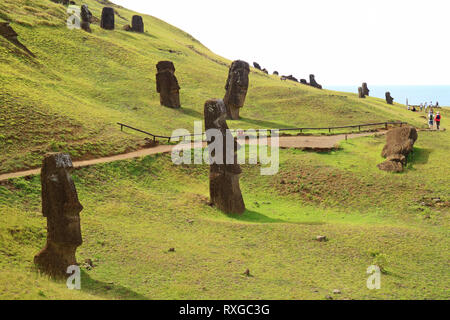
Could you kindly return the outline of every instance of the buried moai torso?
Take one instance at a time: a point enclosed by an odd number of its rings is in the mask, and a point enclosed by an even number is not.
[[[131,30],[135,32],[142,33],[144,32],[144,26],[143,19],[141,16],[135,15],[132,18],[132,23]]]
[[[361,98],[365,98],[364,89],[362,87],[358,87],[358,97]]]
[[[160,93],[160,103],[161,105],[173,108],[179,108],[180,106],[179,92],[180,88],[176,76],[174,75],[175,69],[174,64],[170,61],[160,61],[157,65],[156,84],[157,82],[157,92]]]
[[[76,264],[75,254],[76,248],[82,244],[82,240],[79,214],[83,208],[79,201],[75,186],[70,174],[73,168],[72,162],[68,154],[59,153],[46,155],[41,172],[42,200],[42,213],[47,219],[47,242],[45,248],[35,256],[34,262],[45,272],[54,276],[64,276],[68,266]]]
[[[227,114],[225,105],[223,100],[207,100],[204,107],[205,127],[208,140],[211,140],[212,133],[207,131],[210,129],[216,129],[216,132],[222,136],[222,145],[213,150],[210,150],[210,159],[216,159],[222,163],[210,163],[210,195],[211,201],[214,205],[225,213],[234,214],[242,214],[245,210],[245,206],[239,184],[239,176],[242,171],[237,161],[237,150],[240,146],[232,136],[228,128],[226,121]],[[227,148],[226,139],[231,139],[233,148]],[[212,148],[215,141],[208,141],[208,146]]]
[[[88,32],[91,32],[90,24],[92,19],[92,14],[88,8],[88,6],[86,5],[82,5],[81,7],[81,11],[80,15],[81,19],[81,25],[80,25],[82,29]]]
[[[101,22],[100,24],[101,28],[108,30],[114,30],[115,26],[115,13],[113,8],[109,7],[104,7],[102,11]]]
[[[243,107],[245,102],[246,95],[248,90],[249,82],[249,75],[250,69],[248,63],[240,60],[235,60],[232,64],[230,68],[225,88],[226,89],[226,93],[224,98],[224,102],[226,106],[228,118],[235,120],[239,120],[239,109]]]

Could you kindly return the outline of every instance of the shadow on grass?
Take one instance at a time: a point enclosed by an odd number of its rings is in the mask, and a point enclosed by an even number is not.
[[[134,300],[149,300],[149,298],[120,285],[115,284],[112,282],[108,283],[93,279],[90,276],[85,270],[81,270],[81,290],[90,294],[93,295],[108,299]]]
[[[320,222],[310,221],[301,222],[285,220],[277,218],[272,218],[265,215],[261,213],[247,209],[242,215],[228,215],[235,220],[244,222],[261,223],[287,223],[292,224],[315,225],[320,225],[325,224],[324,222]]]
[[[429,157],[432,152],[432,149],[414,147],[413,151],[408,157],[408,169],[414,169],[414,165],[417,164],[424,164],[428,163]]]

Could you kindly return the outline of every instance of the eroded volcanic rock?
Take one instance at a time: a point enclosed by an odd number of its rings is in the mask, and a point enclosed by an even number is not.
[[[408,126],[400,127],[394,128],[388,131],[386,137],[386,144],[383,149],[381,154],[386,160],[386,161],[378,165],[378,168],[382,170],[395,172],[399,172],[403,171],[403,167],[407,164],[407,158],[410,152],[412,152],[414,144],[418,137],[417,131],[414,127]]]
[[[240,109],[244,106],[246,95],[248,90],[249,82],[249,76],[250,68],[248,63],[244,61],[240,60],[235,60],[230,67],[228,76],[225,88],[226,89],[226,93],[224,98],[224,102],[226,106],[228,118],[230,119],[237,120],[239,119],[239,113]]]
[[[227,114],[225,105],[222,100],[213,99],[206,101],[204,107],[205,127],[208,143],[208,148],[212,148],[210,151],[210,194],[211,202],[219,209],[228,214],[242,214],[245,210],[245,206],[241,192],[239,182],[239,176],[242,172],[240,166],[237,162],[237,152],[239,145],[228,129],[226,121]],[[211,132],[208,132],[209,129],[217,129],[221,134],[223,143],[220,145],[214,145],[215,140]],[[232,148],[227,148],[226,138],[234,142]]]
[[[69,154],[59,153],[45,155],[41,172],[42,200],[42,213],[47,219],[47,228],[48,232],[46,246],[35,256],[34,261],[40,270],[54,277],[65,277],[68,266],[77,264],[75,254],[77,247],[82,244],[82,240],[79,214],[83,208],[78,199],[76,188],[69,174],[74,169]]]
[[[160,93],[160,104],[167,107],[174,108],[181,108],[179,94],[180,87],[177,79],[175,75],[174,76],[175,68],[173,62],[169,61],[160,61],[156,66],[157,70],[156,79],[157,88],[157,92]]]

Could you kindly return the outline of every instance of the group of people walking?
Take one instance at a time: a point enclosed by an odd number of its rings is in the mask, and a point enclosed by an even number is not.
[[[433,110],[431,108],[430,110],[427,117],[428,120],[428,124],[430,129],[433,129],[434,122],[436,125],[436,129],[439,130],[440,130],[440,128],[441,116],[439,110],[436,114],[436,115],[433,114]]]
[[[435,115],[433,109],[433,108],[437,108],[439,107],[439,103],[437,101],[435,105],[433,105],[433,102],[429,102],[431,103],[429,104],[425,103],[421,103],[419,107],[420,111],[428,112],[427,117],[428,124],[430,129],[434,129],[434,124],[436,124],[436,129],[440,131],[441,116],[439,110]],[[416,107],[417,106],[412,106],[412,107],[407,103],[407,109],[414,112],[418,111]]]

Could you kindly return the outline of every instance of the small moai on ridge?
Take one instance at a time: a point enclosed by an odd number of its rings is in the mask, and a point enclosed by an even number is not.
[[[241,214],[245,212],[245,206],[239,183],[239,177],[242,172],[240,165],[237,162],[237,152],[239,145],[229,130],[226,120],[227,114],[225,105],[223,101],[218,99],[212,99],[205,102],[204,109],[205,127],[208,143],[208,148],[212,147],[213,143],[219,143],[211,138],[214,136],[209,129],[215,129],[219,131],[222,137],[222,141],[221,145],[216,146],[218,149],[209,150],[210,156],[210,199],[212,204],[222,211],[228,214]],[[227,139],[234,142],[232,148],[227,148]],[[214,158],[216,161],[222,163],[215,163]]]
[[[58,278],[67,276],[66,270],[69,266],[77,264],[75,254],[77,249],[82,243],[82,239],[80,223],[80,212],[84,209],[78,199],[76,188],[70,174],[73,169],[73,165],[69,155],[62,153],[52,153],[45,156],[41,170],[42,202],[42,213],[47,219],[47,241],[45,246],[34,258],[34,262],[40,270],[49,275]]]
[[[273,75],[277,75],[278,77],[279,73],[278,71],[277,71],[273,71]]]
[[[365,98],[364,89],[362,87],[358,87],[358,97],[361,98]]]
[[[316,77],[312,74],[309,75],[310,80],[309,85],[316,88],[321,89],[322,89],[322,86],[316,82],[315,78]]]
[[[261,70],[262,70],[261,66],[256,62],[253,62],[253,65],[256,69]]]
[[[369,90],[366,82],[362,83],[362,88],[364,96],[369,96],[370,90]]]
[[[388,104],[392,105],[394,100],[393,96],[392,98],[390,92],[386,92],[385,95],[387,104]]]
[[[236,60],[231,64],[225,88],[226,90],[224,101],[227,109],[227,114],[229,119],[237,120],[240,118],[239,113],[240,110],[244,105],[249,84],[249,76],[250,68],[248,63],[244,61],[240,60]]]
[[[90,33],[92,32],[90,26],[90,25],[92,18],[92,14],[88,8],[88,6],[86,5],[82,5],[81,7],[81,11],[80,15],[81,19],[81,23],[80,25],[83,30]]]
[[[144,24],[142,16],[136,15],[135,14],[132,18],[132,23],[131,30],[135,32],[142,33],[144,32]]]
[[[156,78],[157,92],[160,93],[160,104],[167,107],[174,108],[181,108],[179,94],[180,87],[177,79],[175,75],[175,68],[173,62],[169,61],[161,61],[156,65],[157,71]]]
[[[115,13],[113,8],[109,7],[104,7],[102,11],[101,22],[100,24],[101,28],[108,30],[114,30],[115,26]]]

